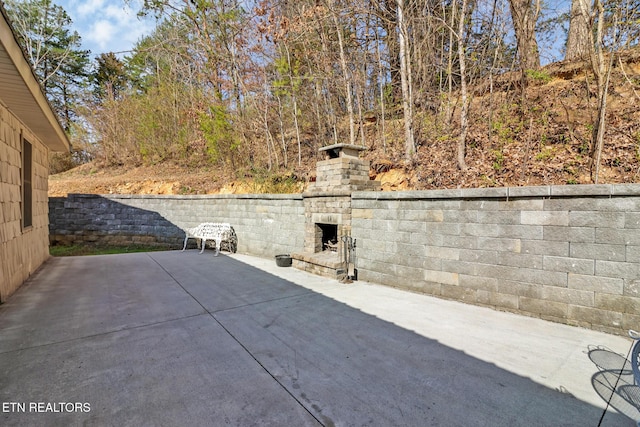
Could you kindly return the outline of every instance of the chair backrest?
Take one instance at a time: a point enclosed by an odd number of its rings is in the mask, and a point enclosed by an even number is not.
[[[233,233],[233,227],[228,223],[202,223],[194,228],[188,230],[189,234],[199,237],[211,238],[216,237],[222,236],[224,234]]]

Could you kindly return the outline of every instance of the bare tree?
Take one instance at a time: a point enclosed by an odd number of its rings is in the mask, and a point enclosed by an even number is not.
[[[590,153],[589,168],[592,182],[597,184],[599,179],[599,170],[604,141],[609,82],[614,56],[613,51],[609,52],[609,59],[605,58],[605,23],[606,19],[605,8],[602,0],[595,0],[591,11],[585,8],[585,5],[581,3],[581,12],[585,20],[595,24],[595,31],[590,31],[590,45],[594,47],[590,51],[589,57],[592,70],[596,78],[597,94],[597,116],[593,127],[591,148]],[[615,29],[618,25],[618,12],[616,11],[612,25],[614,29],[613,34],[616,33]]]
[[[456,33],[455,32],[455,25],[456,11],[455,2],[452,2],[452,5],[449,18],[448,33],[448,51],[446,75],[447,75],[447,86],[448,92],[446,108],[446,122],[450,125],[453,118],[453,68],[454,50]]]
[[[350,69],[347,63],[345,51],[345,44],[342,33],[343,30],[339,22],[337,12],[335,6],[335,2],[331,0],[328,5],[335,28],[338,41],[339,57],[345,89],[345,100],[349,122],[349,140],[350,144],[355,145],[356,141],[355,122],[355,115],[353,105],[353,93],[352,91]]]
[[[469,96],[467,90],[466,56],[464,39],[467,3],[467,0],[462,0],[458,26],[458,56],[460,72],[460,94],[462,103],[460,117],[460,133],[458,142],[457,157],[458,168],[462,170],[466,170],[467,166],[465,161],[466,143],[468,128]]]
[[[411,161],[416,151],[413,124],[414,119],[413,108],[413,92],[412,83],[410,49],[408,27],[404,11],[404,0],[397,0],[397,19],[399,39],[399,50],[400,70],[403,100],[402,101],[404,116],[405,142],[405,160]]]

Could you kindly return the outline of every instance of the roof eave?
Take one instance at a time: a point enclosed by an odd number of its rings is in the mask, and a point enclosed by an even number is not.
[[[23,51],[20,47],[2,4],[0,4],[0,101],[15,115],[52,151],[63,152],[70,150],[70,142],[56,115],[46,97],[32,67],[26,58]]]

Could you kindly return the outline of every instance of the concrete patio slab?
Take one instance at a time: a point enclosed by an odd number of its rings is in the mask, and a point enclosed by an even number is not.
[[[633,426],[639,415],[628,373],[613,375],[622,367],[631,341],[623,338],[359,282],[346,284],[275,265],[275,261],[237,254],[216,256],[186,251],[50,259],[0,310],[0,425],[219,425],[524,426],[599,425],[609,395],[619,411],[609,407],[600,425]]]

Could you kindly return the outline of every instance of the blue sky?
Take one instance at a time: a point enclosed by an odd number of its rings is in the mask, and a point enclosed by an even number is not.
[[[82,39],[83,48],[91,50],[92,56],[107,52],[124,52],[130,50],[141,37],[150,33],[155,26],[155,21],[151,19],[140,20],[136,15],[139,0],[132,0],[129,7],[123,0],[54,0],[54,3],[64,8],[74,22],[72,28],[78,32]]]
[[[126,52],[132,49],[137,41],[143,36],[151,33],[155,27],[155,22],[154,18],[139,19],[136,15],[142,0],[131,0],[127,2],[123,0],[52,0],[65,9],[73,21],[73,29],[77,31],[82,38],[83,48],[91,50],[92,56],[107,52]],[[562,54],[559,50],[559,46],[563,44],[565,35],[558,29],[556,37],[549,40],[540,40],[541,62],[545,64],[562,59]],[[556,15],[567,9],[569,4],[569,0],[560,0],[547,6],[546,12],[552,15]],[[120,57],[125,55],[120,53]]]

